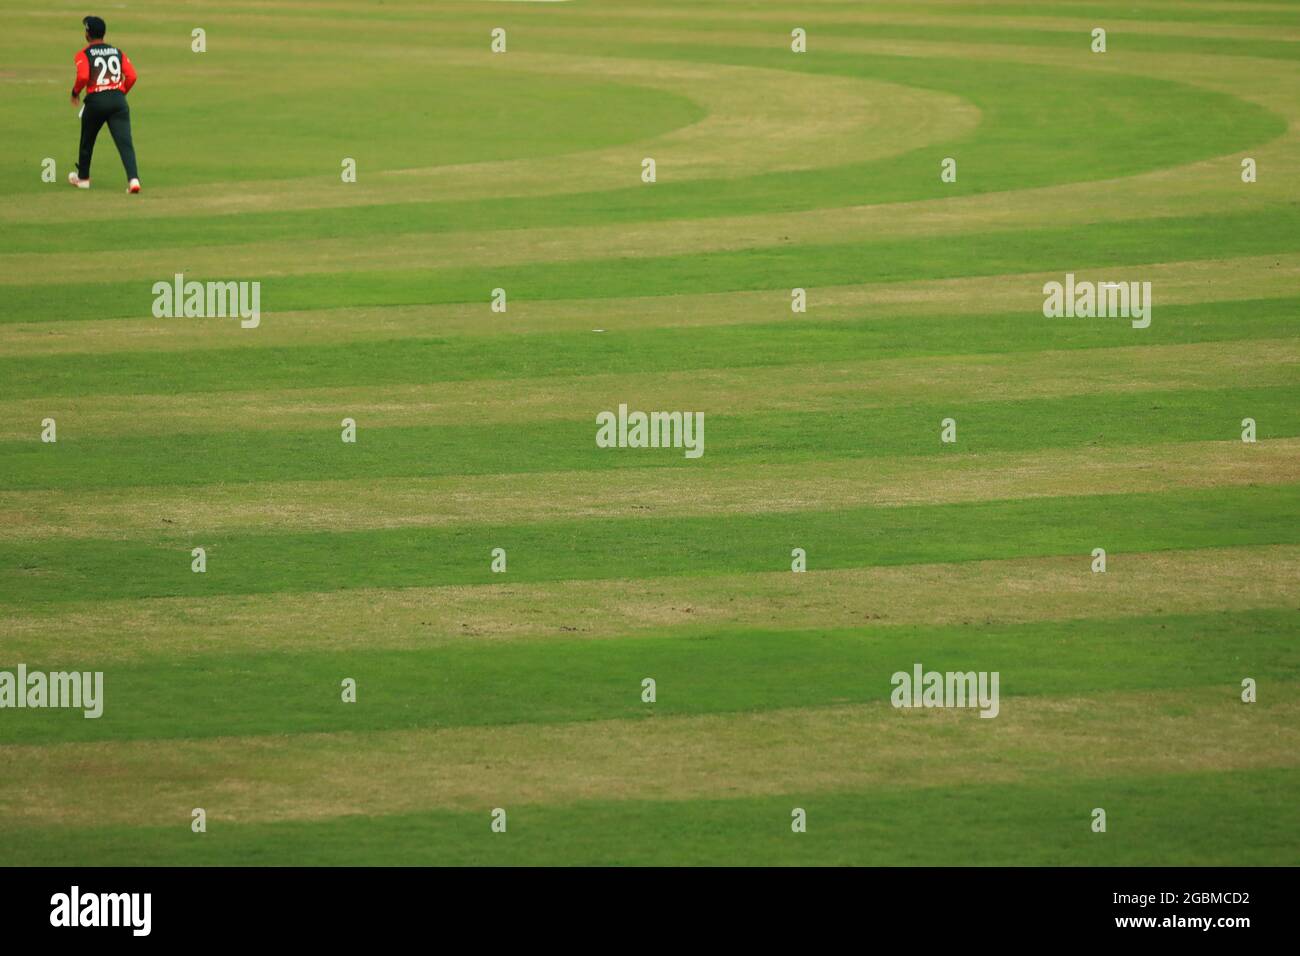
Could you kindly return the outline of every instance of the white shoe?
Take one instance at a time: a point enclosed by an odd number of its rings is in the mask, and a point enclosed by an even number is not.
[[[74,170],[68,174],[68,182],[75,187],[83,189],[89,189],[91,184],[91,179],[80,180],[77,171]]]
[[[140,182],[138,178],[132,178],[129,182],[128,191],[133,194],[137,194],[140,192],[141,188]]]

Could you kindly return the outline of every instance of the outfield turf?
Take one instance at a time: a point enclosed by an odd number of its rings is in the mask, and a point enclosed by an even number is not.
[[[1300,855],[1300,2],[1200,0],[1044,3],[657,0],[229,2],[187,7],[151,0],[101,12],[142,77],[130,97],[144,193],[128,197],[111,139],[100,136],[89,193],[65,186],[78,128],[66,99],[80,15],[4,0],[0,79],[9,107],[0,164],[0,669],[104,671],[104,716],[59,709],[0,709],[0,864],[834,864],[1297,865]],[[704,412],[706,452],[596,447],[596,413],[619,408]],[[926,670],[999,672],[1000,710],[891,708],[892,673]],[[229,318],[154,318],[154,284],[185,279],[261,282],[260,325]],[[1150,281],[1153,320],[1043,318],[1044,282]],[[1092,28],[1107,28],[1107,53],[1090,52]],[[489,51],[492,28],[507,29],[507,53]],[[793,28],[807,30],[808,53],[791,52]]]

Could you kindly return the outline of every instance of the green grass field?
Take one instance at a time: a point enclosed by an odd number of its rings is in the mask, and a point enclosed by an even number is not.
[[[98,11],[142,77],[130,100],[144,193],[130,197],[111,138],[100,135],[89,193],[67,187],[79,127],[67,102],[84,9],[1,0],[0,77],[7,106],[0,158],[0,670],[104,672],[104,716],[67,709],[0,709],[0,864],[808,864],[1297,865],[1300,851],[1300,2],[1208,0],[1042,3],[659,0],[132,3]],[[619,407],[705,413],[705,451],[596,447],[596,414]],[[1043,284],[1065,277],[1152,283],[1153,319],[1043,317]],[[891,674],[926,670],[1000,673],[1001,711],[893,708]],[[154,318],[154,284],[185,279],[261,282],[260,326],[229,318]]]

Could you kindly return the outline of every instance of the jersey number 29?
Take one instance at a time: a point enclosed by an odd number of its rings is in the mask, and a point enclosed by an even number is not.
[[[97,86],[105,85],[106,77],[110,83],[118,83],[122,75],[120,58],[114,54],[107,57],[101,56],[94,57],[94,66],[99,72],[96,81]]]

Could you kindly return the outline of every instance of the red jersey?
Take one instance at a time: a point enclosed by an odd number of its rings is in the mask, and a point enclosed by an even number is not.
[[[74,60],[76,68],[76,83],[72,91],[74,97],[84,88],[87,95],[108,90],[117,90],[127,94],[137,80],[137,74],[127,55],[115,46],[102,40],[96,40],[77,54]]]

